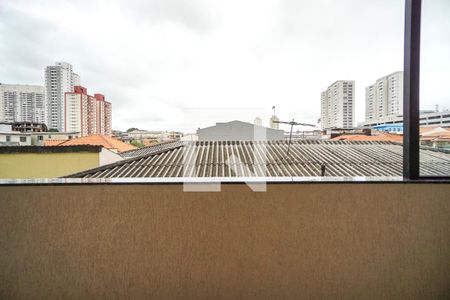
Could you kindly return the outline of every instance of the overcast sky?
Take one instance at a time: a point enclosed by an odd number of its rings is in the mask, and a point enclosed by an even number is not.
[[[342,79],[356,81],[356,121],[364,121],[364,88],[383,76],[403,69],[403,41],[404,1],[390,0],[317,0],[311,1],[291,0],[92,0],[0,0],[0,83],[44,84],[44,68],[58,60],[71,63],[90,93],[99,92],[104,94],[113,105],[113,128],[124,130],[132,126],[152,130],[173,130],[190,131],[222,121],[238,119],[251,122],[258,115],[267,126],[273,104],[279,119],[315,123],[320,116],[320,93],[335,81]],[[450,0],[424,0],[423,45],[422,108],[432,109],[436,103],[442,108],[450,109],[450,99],[447,86],[450,78]]]

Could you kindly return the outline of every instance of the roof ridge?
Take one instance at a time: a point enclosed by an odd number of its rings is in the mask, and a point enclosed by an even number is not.
[[[183,143],[188,141],[183,141],[179,140],[177,141],[167,141],[152,145],[146,146],[140,148],[132,149],[125,151],[121,152],[121,155],[126,154],[128,153],[137,151],[154,147],[159,147],[157,146],[165,145],[173,143]]]
[[[85,175],[85,174],[89,174],[95,171],[95,172],[99,171],[113,167],[120,166],[124,164],[145,158],[147,158],[154,155],[158,155],[185,146],[185,143],[173,148],[165,149],[151,153],[125,159],[109,164],[94,168],[83,171],[65,176],[60,177],[63,178],[68,178]]]
[[[107,144],[112,148],[115,149],[117,149],[115,146],[114,144],[113,146],[107,138],[107,136],[103,135],[99,135],[105,142]]]

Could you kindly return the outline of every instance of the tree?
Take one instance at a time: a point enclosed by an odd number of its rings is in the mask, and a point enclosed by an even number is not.
[[[130,144],[136,147],[141,148],[145,146],[142,141],[136,140],[132,140]]]
[[[140,130],[137,128],[134,127],[127,129],[126,133],[127,132],[131,132],[136,130]]]

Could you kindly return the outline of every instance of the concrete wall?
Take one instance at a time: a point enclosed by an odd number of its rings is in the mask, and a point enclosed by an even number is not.
[[[98,167],[100,162],[99,153],[95,152],[79,152],[75,153],[0,153],[0,179],[19,179],[42,178],[53,178],[71,174],[93,168]]]
[[[102,148],[100,153],[99,156],[99,166],[101,166],[114,163],[118,161],[123,160],[123,157],[122,157],[117,153],[105,148]]]
[[[181,185],[97,185],[65,186],[0,186],[0,299],[239,299],[450,299],[450,184],[270,184],[266,193],[253,193],[244,184],[224,185],[220,193],[184,193]]]
[[[214,126],[209,127],[197,130],[198,140],[201,141],[240,141],[263,140],[284,140],[284,130],[277,130],[260,126],[256,126],[252,124],[244,122],[238,121],[232,121],[225,123],[218,123]]]

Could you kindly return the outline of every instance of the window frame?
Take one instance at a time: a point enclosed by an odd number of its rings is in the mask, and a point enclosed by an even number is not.
[[[420,48],[422,1],[423,0],[405,0],[405,20],[404,43],[404,87],[403,118],[404,124],[403,147],[403,176],[405,180],[427,179],[438,180],[450,180],[450,174],[441,176],[421,176],[420,173],[420,77]]]

